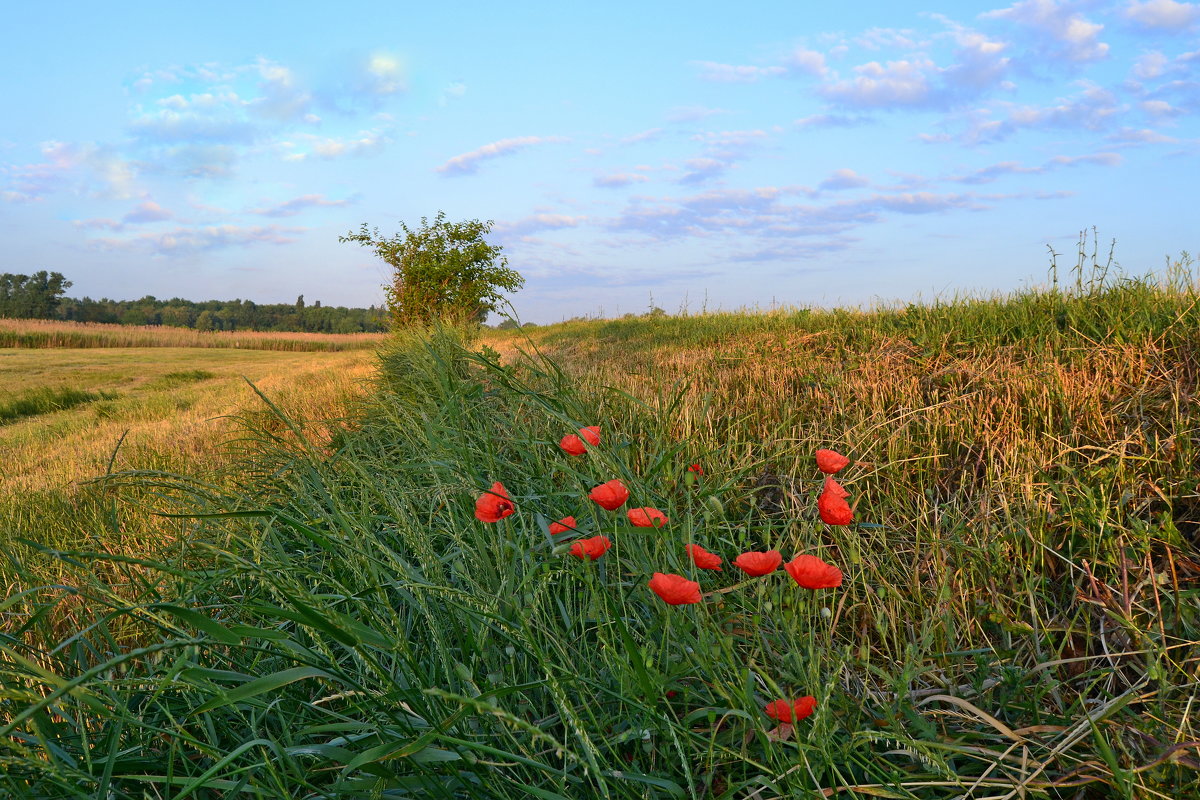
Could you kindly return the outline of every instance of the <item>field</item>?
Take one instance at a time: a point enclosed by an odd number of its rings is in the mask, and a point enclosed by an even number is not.
[[[124,333],[115,326],[86,326],[107,337],[107,345],[87,348],[0,349],[0,522],[0,546],[40,582],[55,583],[74,570],[64,562],[42,558],[15,543],[20,537],[63,549],[87,549],[99,543],[114,544],[99,532],[119,526],[122,552],[139,555],[157,554],[177,540],[180,526],[129,505],[117,509],[109,494],[88,483],[109,471],[150,470],[212,475],[230,462],[229,442],[239,435],[239,419],[260,418],[267,408],[247,380],[298,419],[318,420],[345,417],[353,400],[363,394],[374,366],[372,349],[328,350],[317,340],[314,351],[175,346],[177,332],[161,331],[154,347],[123,347]],[[40,322],[0,320],[6,331],[44,333],[48,326]],[[13,561],[0,562],[0,585],[11,588],[16,580]],[[315,440],[327,442],[334,431],[317,423],[311,433]],[[259,342],[276,348],[280,337],[260,334]],[[156,331],[143,328],[132,341],[146,342]]]
[[[98,484],[100,532],[86,546],[54,543],[52,529],[27,525],[60,552],[26,551],[37,559],[14,569],[0,648],[0,788],[18,797],[562,798],[1179,798],[1200,796],[1200,404],[1200,286],[1184,262],[1165,280],[1079,280],[1073,288],[870,311],[805,311],[573,322],[515,332],[436,330],[398,334],[383,348],[371,392],[344,422],[345,401],[303,402],[323,369],[277,362],[279,412],[227,393],[238,370],[269,369],[265,363],[230,365],[221,378],[171,377],[222,370],[216,361],[164,362],[135,384],[79,378],[75,389],[124,393],[55,413],[64,431],[98,427],[102,404],[168,406],[180,392],[213,392],[192,406],[257,408],[222,455],[173,458],[175,434],[158,441],[159,472],[119,472]],[[732,562],[748,551],[814,556],[841,569],[839,579],[812,590],[781,568],[755,577]],[[827,523],[817,509],[824,478],[813,456],[828,447],[851,459],[837,476],[854,514],[850,525]],[[588,493],[611,479],[627,486],[630,498],[614,512],[593,503]],[[35,493],[38,451],[61,440],[51,435],[26,439],[23,474]],[[100,437],[82,471],[105,472],[119,424]],[[559,439],[595,424],[601,443],[569,456]],[[696,543],[722,558],[722,571],[700,569],[683,546]],[[698,583],[665,602],[655,572]],[[669,521],[659,529],[632,525],[643,506],[661,510]],[[147,467],[123,450],[113,470]],[[806,719],[779,719],[803,697]],[[555,536],[549,524],[569,516],[571,531]],[[38,589],[58,563],[60,585]]]

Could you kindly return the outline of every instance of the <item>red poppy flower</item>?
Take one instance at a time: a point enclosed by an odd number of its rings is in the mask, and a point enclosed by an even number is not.
[[[606,510],[615,510],[626,502],[629,496],[627,488],[618,480],[611,480],[592,489],[588,497]]]
[[[779,699],[767,704],[764,709],[766,715],[781,722],[786,723],[803,720],[812,714],[816,706],[815,696],[806,696],[793,701]]]
[[[587,452],[587,448],[578,435],[570,434],[563,437],[560,441],[560,446],[568,455],[583,455]]]
[[[821,519],[826,523],[832,525],[847,525],[851,523],[853,518],[853,511],[843,497],[827,489],[818,498],[818,509]]]
[[[600,444],[600,426],[590,426],[579,429],[578,433],[589,445],[596,446]]]
[[[550,524],[549,529],[550,534],[557,535],[570,532],[576,528],[576,519],[572,516],[568,516]]]
[[[482,522],[494,523],[510,515],[515,511],[515,507],[501,482],[495,482],[490,491],[483,494],[476,500],[475,515]]]
[[[656,572],[648,584],[649,588],[664,601],[671,605],[692,604],[702,602],[698,582],[691,581],[677,574],[667,574]]]
[[[771,550],[765,552],[749,551],[738,556],[733,563],[751,576],[760,576],[765,575],[776,570],[782,562],[782,557],[779,551]]]
[[[711,570],[722,571],[721,563],[722,559],[717,555],[707,551],[703,547],[693,544],[686,544],[685,548],[694,563],[698,568]]]
[[[611,540],[604,536],[595,536],[590,538],[581,540],[574,543],[569,550],[571,554],[581,559],[587,559],[596,560],[606,553],[611,546]]]
[[[822,491],[824,493],[828,493],[840,498],[844,498],[849,497],[850,493],[843,488],[838,482],[828,475],[825,479]]]
[[[663,527],[669,522],[668,518],[660,511],[651,507],[628,509],[627,516],[632,525],[639,527]]]
[[[817,466],[820,471],[827,474],[835,474],[851,463],[848,458],[835,451],[827,449],[818,449],[815,455]]]
[[[802,587],[810,589],[835,588],[841,585],[843,580],[843,574],[838,568],[810,555],[798,555],[791,561],[785,564],[784,568],[793,579]]]
[[[695,473],[700,476],[704,475],[704,471],[702,467],[699,463],[694,463],[689,466],[687,471],[690,472]]]

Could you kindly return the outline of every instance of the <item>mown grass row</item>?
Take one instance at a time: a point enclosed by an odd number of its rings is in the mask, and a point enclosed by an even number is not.
[[[1200,649],[1200,558],[1195,543],[1200,414],[1189,400],[1200,384],[1195,287],[1129,282],[1071,294],[1050,293],[881,314],[811,314],[790,320],[728,317],[598,323],[480,346],[448,331],[397,342],[385,357],[375,404],[329,447],[308,444],[283,421],[248,427],[238,492],[160,474],[121,474],[107,484],[187,527],[173,563],[104,557],[110,585],[29,589],[6,606],[39,605],[2,643],[2,787],[20,796],[503,797],[989,797],[1187,797],[1200,791],[1200,736],[1193,723]],[[815,553],[846,572],[842,588],[808,593],[781,573],[757,579],[694,570],[682,548],[691,541],[730,558],[749,548]],[[847,453],[856,525],[827,527],[816,516],[814,450],[828,445]],[[665,530],[637,529],[586,501],[587,489],[615,477],[631,487],[631,505],[660,507],[672,520]],[[572,559],[545,524],[568,513],[615,545],[596,563]],[[698,606],[667,607],[645,587],[653,571],[684,573],[709,592]],[[474,498],[494,481],[503,480],[519,510],[493,526],[473,518]],[[818,712],[789,730],[762,713],[766,701],[814,694]],[[60,601],[95,610],[94,622],[64,640],[45,632]],[[555,446],[565,432],[599,423],[603,444],[574,459]],[[698,486],[683,479],[693,462],[706,468]]]
[[[102,399],[115,399],[115,394],[104,392],[94,392],[64,387],[38,387],[38,388],[0,398],[0,425],[12,422],[21,418],[64,410]]]
[[[387,337],[383,334],[311,334],[299,332],[231,331],[203,331],[165,326],[126,326],[114,324],[0,318],[0,348],[90,348],[145,347],[231,348],[301,352],[314,351],[334,351],[375,348]]]

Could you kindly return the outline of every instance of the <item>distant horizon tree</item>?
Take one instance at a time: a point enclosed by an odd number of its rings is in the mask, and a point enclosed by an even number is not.
[[[54,318],[67,288],[74,285],[60,273],[41,270],[30,275],[7,273],[0,273],[0,317],[44,319]]]
[[[73,285],[61,273],[42,271],[32,275],[0,273],[0,317],[36,319],[56,319],[68,321],[195,328],[198,323],[213,330],[240,330],[344,333],[381,332],[387,329],[388,314],[385,308],[373,304],[368,308],[331,307],[318,301],[311,305],[305,305],[301,294],[296,303],[260,304],[248,299],[193,301],[175,297],[165,301],[148,294],[136,300],[122,300],[62,297],[66,289]]]

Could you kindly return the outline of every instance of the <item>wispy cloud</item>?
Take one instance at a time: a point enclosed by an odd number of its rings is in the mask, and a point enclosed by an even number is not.
[[[355,203],[359,198],[359,194],[339,200],[329,200],[322,194],[306,194],[281,203],[251,209],[250,213],[262,216],[278,218],[294,216],[308,209],[327,207],[346,207]]]
[[[632,184],[645,182],[649,180],[647,176],[637,173],[614,173],[602,176],[598,176],[593,179],[593,185],[602,188],[618,188],[628,186]]]
[[[279,143],[279,147],[287,151],[283,157],[287,161],[303,161],[316,158],[326,160],[330,160],[341,157],[360,157],[379,155],[391,140],[385,131],[378,129],[360,131],[354,135],[343,137],[322,137],[310,134],[302,133]]]
[[[909,57],[885,62],[873,61],[853,67],[854,77],[841,78],[830,73],[817,91],[833,104],[854,109],[944,109],[955,107],[1009,85],[1007,78],[1011,63],[1006,43],[960,25],[941,15],[933,15],[951,29],[949,34],[957,45],[947,66],[940,66],[929,56],[917,53]]]
[[[963,175],[953,176],[947,180],[967,184],[982,184],[989,183],[1008,175],[1027,175],[1042,174],[1058,168],[1083,165],[1116,166],[1122,163],[1122,157],[1116,152],[1099,152],[1077,156],[1058,155],[1037,166],[1026,166],[1017,161],[1007,161],[996,163]]]
[[[976,109],[968,115],[966,128],[957,136],[962,143],[970,145],[1001,141],[1021,129],[1035,129],[1052,128],[1097,131],[1110,127],[1125,109],[1112,90],[1081,80],[1082,91],[1075,96],[1058,99],[1054,104],[1042,106],[1003,104],[1007,113],[1002,118],[993,118],[990,109]]]
[[[296,235],[308,229],[299,227],[267,226],[241,226],[225,224],[195,227],[179,227],[169,231],[143,234],[129,237],[99,237],[91,240],[92,245],[104,250],[143,250],[163,256],[185,255],[222,249],[263,244],[283,245],[296,241]]]
[[[440,173],[451,176],[467,175],[476,173],[480,162],[515,153],[526,148],[542,144],[566,142],[567,138],[554,136],[547,137],[527,136],[504,139],[490,143],[474,150],[452,157],[435,170]]]
[[[841,128],[855,127],[872,123],[874,121],[869,117],[864,116],[822,113],[801,118],[794,121],[793,125],[798,129]]]
[[[57,141],[47,141],[40,146],[42,160],[31,164],[8,165],[0,169],[0,173],[8,179],[2,197],[11,202],[33,202],[58,192],[68,191],[78,195],[114,199],[128,198],[137,194],[138,167],[134,163],[124,158],[112,148],[88,143],[72,143]]]
[[[655,127],[627,136],[620,138],[619,143],[623,145],[629,145],[646,142],[654,141],[661,137],[664,131],[662,127]]]
[[[729,110],[696,105],[690,106],[681,106],[670,109],[665,115],[667,121],[673,123],[695,122],[716,115],[727,114]]]
[[[497,234],[503,236],[526,236],[530,234],[543,231],[577,227],[588,218],[582,215],[570,215],[546,213],[538,213],[515,221],[498,223],[494,229]]]
[[[146,200],[124,216],[121,221],[126,224],[135,224],[156,222],[169,220],[174,218],[174,214],[157,203],[151,200]]]
[[[777,77],[787,74],[787,69],[782,66],[768,66],[764,67],[748,65],[732,65],[709,61],[695,61],[694,65],[699,71],[699,76],[701,80],[720,83],[754,83],[766,78]]]

